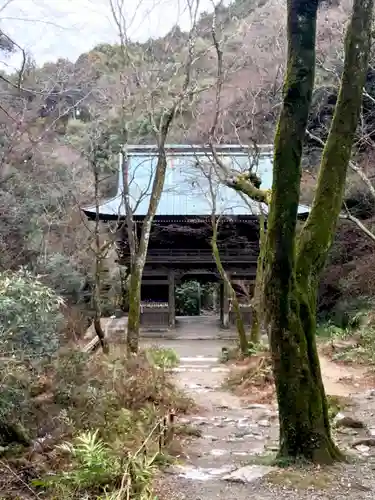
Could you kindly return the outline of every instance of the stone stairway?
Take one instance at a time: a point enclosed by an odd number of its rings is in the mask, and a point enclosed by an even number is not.
[[[225,373],[229,371],[228,367],[219,364],[217,356],[210,356],[199,355],[195,356],[186,356],[180,358],[180,363],[178,367],[172,369],[172,371],[177,372],[184,372],[197,373],[204,372],[221,373]]]
[[[183,389],[192,396],[201,409],[198,415],[179,418],[179,422],[197,427],[201,433],[201,437],[192,440],[183,459],[169,469],[165,479],[182,493],[180,499],[201,499],[226,498],[232,500],[246,497],[243,487],[270,472],[273,468],[255,465],[246,466],[254,456],[265,452],[277,439],[277,411],[273,405],[244,405],[240,399],[223,389],[223,382],[230,368],[219,363],[218,356],[214,356],[215,347],[211,344],[211,355],[207,354],[184,355],[184,348],[179,349],[180,365],[174,369],[176,380]],[[187,348],[194,349],[192,345],[185,342],[185,353]],[[203,350],[204,342],[200,341]]]

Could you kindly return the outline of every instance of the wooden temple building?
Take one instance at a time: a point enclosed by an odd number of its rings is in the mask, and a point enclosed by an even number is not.
[[[218,220],[218,245],[223,266],[234,284],[238,281],[249,283],[254,283],[259,247],[259,214],[268,212],[266,206],[248,199],[222,183],[209,148],[201,146],[170,145],[166,147],[168,165],[163,192],[153,224],[141,290],[142,305],[141,312],[141,325],[173,328],[176,324],[175,301],[175,287],[184,280],[194,279],[200,282],[220,282],[220,324],[226,329],[233,320],[228,293],[218,273],[211,249],[212,223],[213,208]],[[130,258],[126,227],[124,227],[125,211],[123,200],[123,162],[128,161],[129,187],[134,219],[140,227],[148,208],[151,187],[157,161],[157,148],[153,146],[128,146],[120,156],[117,195],[99,206],[99,218],[104,221],[118,221],[118,232],[117,245],[120,264],[129,265]],[[216,150],[228,170],[238,172],[248,171],[253,162],[254,149],[246,146],[230,145],[219,145]],[[270,188],[272,183],[272,147],[262,146],[257,156],[256,170],[262,181],[261,188]],[[251,321],[250,305],[245,303],[242,307],[245,321]],[[84,208],[85,213],[91,220],[96,218],[96,207]],[[299,215],[308,214],[308,207],[299,206]]]

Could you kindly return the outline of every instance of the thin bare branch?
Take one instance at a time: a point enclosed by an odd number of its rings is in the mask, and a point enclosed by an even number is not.
[[[371,181],[367,176],[364,171],[360,168],[358,164],[357,164],[351,160],[349,163],[349,167],[358,175],[367,187],[374,198],[375,201],[375,189]],[[309,130],[306,130],[306,134],[313,140],[320,144],[324,149],[325,145],[324,141],[320,138],[311,133]]]

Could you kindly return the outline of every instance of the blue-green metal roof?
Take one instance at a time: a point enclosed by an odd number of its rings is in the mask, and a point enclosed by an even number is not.
[[[165,182],[163,191],[156,214],[160,216],[202,216],[211,215],[214,201],[216,205],[215,213],[229,215],[259,215],[262,209],[267,214],[267,207],[251,200],[223,184],[222,179],[224,174],[218,167],[212,156],[211,150],[206,147],[196,146],[167,145],[166,149],[167,155],[167,168]],[[147,212],[157,159],[157,149],[152,146],[128,146],[124,152],[129,164],[129,188],[132,208],[135,216],[144,216]],[[221,145],[216,147],[217,153],[226,168],[227,172],[246,172],[254,163],[254,149],[247,146],[241,146]],[[122,155],[120,155],[117,195],[101,205],[99,210],[101,218],[123,217],[125,213],[122,197],[123,190]],[[262,146],[259,150],[256,163],[253,167],[253,171],[257,172],[261,180],[261,188],[267,189],[272,187],[272,148],[268,146]],[[95,212],[94,206],[84,210],[88,216]],[[308,207],[300,206],[299,213],[308,213]]]

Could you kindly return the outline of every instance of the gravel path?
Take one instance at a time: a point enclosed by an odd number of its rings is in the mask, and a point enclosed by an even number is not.
[[[202,433],[202,437],[191,439],[186,445],[182,457],[162,475],[158,489],[160,498],[164,500],[213,500],[219,498],[230,500],[246,500],[250,497],[260,500],[292,500],[317,499],[321,500],[342,499],[344,495],[352,500],[375,499],[375,439],[371,447],[369,437],[375,433],[375,391],[363,388],[363,372],[355,369],[347,369],[335,364],[324,358],[322,364],[327,391],[331,395],[348,396],[351,392],[362,391],[351,395],[353,406],[348,410],[352,417],[361,419],[366,428],[340,427],[335,435],[342,449],[350,450],[354,463],[327,468],[281,469],[270,467],[270,458],[277,448],[278,432],[278,417],[276,405],[245,404],[241,399],[223,390],[221,385],[229,369],[217,362],[222,344],[214,341],[163,341],[163,345],[176,349],[180,356],[180,366],[175,370],[178,383],[193,396],[202,409],[198,414],[185,419],[180,419],[180,423],[188,423],[198,427]],[[354,440],[366,441],[353,448]]]

